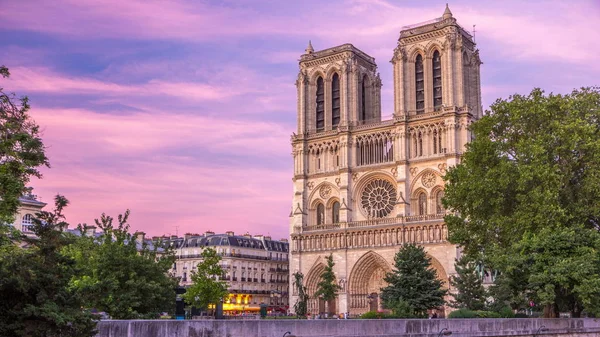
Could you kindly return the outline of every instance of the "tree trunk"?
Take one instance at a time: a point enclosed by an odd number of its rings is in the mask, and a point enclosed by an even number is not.
[[[559,317],[559,313],[557,304],[555,303],[551,303],[553,304],[548,304],[544,306],[543,313],[543,318],[557,318]]]
[[[574,318],[580,318],[582,313],[583,307],[579,302],[575,301],[573,305],[573,307],[571,311],[571,317]]]

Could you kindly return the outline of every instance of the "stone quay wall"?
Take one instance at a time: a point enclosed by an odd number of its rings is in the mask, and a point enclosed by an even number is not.
[[[287,336],[310,337],[397,337],[403,336],[414,337],[437,337],[444,328],[452,332],[451,337],[502,336],[581,337],[600,337],[600,319],[558,319],[435,319],[423,320],[417,319],[405,320],[401,319],[365,320],[358,319],[340,320],[185,320],[107,320],[99,322],[97,337],[263,337],[282,337],[288,332]]]

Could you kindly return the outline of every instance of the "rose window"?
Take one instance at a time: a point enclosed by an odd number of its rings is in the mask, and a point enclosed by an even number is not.
[[[382,179],[377,179],[368,183],[363,190],[360,203],[364,213],[373,218],[383,218],[390,214],[396,202],[396,190],[390,182]]]

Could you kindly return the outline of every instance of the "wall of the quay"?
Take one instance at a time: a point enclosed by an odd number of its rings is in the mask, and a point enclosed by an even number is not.
[[[417,337],[436,337],[442,329],[447,328],[454,337],[496,336],[524,336],[563,337],[585,337],[600,336],[600,319],[444,319],[422,320],[352,320],[189,320],[183,321],[167,320],[136,320],[122,321],[110,320],[98,322],[98,337],[266,337],[281,337],[288,331],[293,335],[300,337],[308,336],[313,337],[384,337],[404,336]],[[538,331],[544,326],[546,330]]]

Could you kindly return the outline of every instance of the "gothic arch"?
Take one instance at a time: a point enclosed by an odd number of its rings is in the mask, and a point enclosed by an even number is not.
[[[327,81],[331,81],[333,77],[334,74],[337,73],[341,80],[342,72],[341,70],[340,70],[338,65],[334,64],[330,64],[325,70],[325,74],[324,79]]]
[[[421,55],[424,59],[426,55],[426,54],[425,50],[420,46],[415,46],[409,50],[408,53],[408,61],[413,63],[416,61],[417,55]]]
[[[437,50],[440,54],[441,57],[443,54],[443,49],[441,45],[438,41],[430,41],[425,48],[426,54],[426,58],[432,58],[435,51]]]
[[[420,179],[426,174],[429,173],[433,173],[436,177],[436,181],[434,185],[435,186],[430,187],[423,186],[423,188],[430,190],[436,186],[439,185],[438,181],[442,180],[442,176],[441,176],[440,172],[430,168],[427,168],[417,174],[411,181],[411,191],[412,189],[411,195],[414,195],[414,191],[421,186],[423,185],[419,183]]]
[[[311,206],[314,206],[316,201],[319,200],[324,203],[329,203],[328,199],[335,198],[339,198],[339,190],[335,185],[330,183],[326,181],[319,183],[318,185],[314,187],[308,197]],[[326,198],[324,198],[320,195],[320,191],[323,186],[329,186],[331,189],[330,195]]]
[[[314,296],[323,271],[325,269],[325,265],[320,261],[322,257],[318,257],[314,264],[306,275],[305,280],[306,280],[305,285],[309,296],[308,307],[308,311],[314,313],[319,312],[319,303],[318,299]]]
[[[427,257],[431,259],[431,268],[435,269],[437,273],[437,277],[442,281],[443,281],[443,287],[444,289],[448,289],[448,275],[446,271],[440,262],[433,256],[427,253]]]
[[[361,295],[363,294],[368,295],[372,289],[374,285],[369,283],[372,279],[374,275],[381,274],[377,272],[379,270],[383,271],[384,275],[392,270],[391,266],[386,261],[382,256],[372,251],[369,251],[359,258],[359,259],[354,265],[350,273],[348,284],[348,290],[353,295]],[[378,288],[376,292],[380,292]]]
[[[316,84],[318,77],[322,77],[324,81],[326,78],[325,74],[322,69],[318,68],[312,71],[309,76],[309,84],[313,85],[317,85]]]

